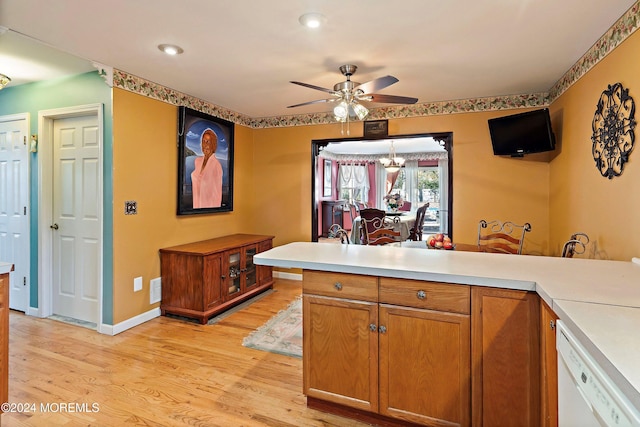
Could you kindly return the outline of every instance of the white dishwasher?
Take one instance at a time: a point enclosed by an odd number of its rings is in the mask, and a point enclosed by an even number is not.
[[[556,345],[558,353],[558,427],[621,426],[640,426],[640,411],[633,406],[584,348],[562,321],[557,320]]]

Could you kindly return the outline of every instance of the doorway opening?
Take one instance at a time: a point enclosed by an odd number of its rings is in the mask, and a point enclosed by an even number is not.
[[[343,228],[351,229],[348,205],[355,203],[384,209],[384,197],[391,189],[386,187],[387,173],[379,164],[379,158],[388,156],[390,144],[393,140],[397,156],[407,157],[407,162],[393,181],[393,191],[402,194],[409,202],[413,209],[428,202],[429,206],[428,218],[425,222],[425,233],[442,232],[447,234],[453,239],[452,221],[453,215],[453,192],[452,179],[453,173],[452,132],[386,136],[379,138],[351,138],[312,140],[312,204],[311,208],[312,224],[311,240],[315,242],[324,235],[324,230],[330,226],[329,221],[341,224]],[[360,179],[347,180],[339,175],[340,164],[345,171],[349,165],[352,169],[365,167],[369,169],[368,180],[364,185]]]
[[[38,317],[48,317],[55,315],[91,324],[97,329],[102,322],[102,305],[103,283],[102,265],[103,225],[102,221],[103,179],[102,161],[103,157],[103,108],[101,103],[81,106],[39,111],[38,179],[38,226],[39,230],[38,247],[39,266],[38,271]]]

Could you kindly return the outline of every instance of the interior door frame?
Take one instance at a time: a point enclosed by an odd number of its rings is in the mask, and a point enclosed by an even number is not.
[[[101,103],[92,104],[39,111],[38,118],[39,139],[38,144],[38,244],[38,317],[47,317],[53,314],[52,300],[53,282],[53,236],[49,231],[53,214],[53,188],[51,184],[53,175],[53,126],[55,120],[80,116],[95,115],[97,121],[99,141],[99,157],[100,176],[104,176],[103,166],[104,150],[104,130],[103,107]],[[104,224],[102,219],[100,225],[101,244],[99,257],[98,290],[98,332],[103,318],[103,270]],[[98,199],[101,203],[100,210],[105,209],[102,205],[103,197],[103,181],[101,178],[98,188]]]
[[[27,184],[24,190],[27,193],[26,196],[24,219],[27,223],[25,231],[25,237],[24,242],[27,248],[22,248],[26,253],[25,261],[27,266],[22,270],[24,273],[24,288],[23,290],[26,294],[26,305],[23,311],[28,314],[30,310],[31,300],[31,259],[30,255],[31,251],[31,189],[29,183],[31,172],[31,156],[27,145],[30,144],[31,116],[29,112],[19,113],[0,116],[3,122],[11,122],[24,120],[26,129],[24,136],[27,139],[23,142],[27,147],[26,159],[25,164],[25,169],[21,169],[20,181],[25,177]],[[20,279],[18,276],[18,271],[14,271],[10,273],[11,281],[11,286],[16,286],[15,282]]]
[[[311,141],[311,195],[311,214],[312,218],[311,223],[311,241],[317,242],[319,237],[318,230],[318,206],[319,200],[316,191],[316,184],[317,178],[316,173],[319,154],[329,143],[338,143],[346,141],[365,141],[377,139],[392,139],[421,138],[430,137],[439,142],[446,150],[448,154],[448,159],[447,163],[448,167],[448,200],[447,207],[448,229],[448,234],[453,241],[453,132],[441,132],[439,133],[409,134],[407,135],[392,135],[377,137],[366,137],[337,138],[314,140]]]

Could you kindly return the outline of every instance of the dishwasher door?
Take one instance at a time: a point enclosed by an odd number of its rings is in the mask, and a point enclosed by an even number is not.
[[[635,408],[631,404],[568,329],[562,320],[557,320],[556,346],[558,351],[558,427],[640,426],[640,412]]]

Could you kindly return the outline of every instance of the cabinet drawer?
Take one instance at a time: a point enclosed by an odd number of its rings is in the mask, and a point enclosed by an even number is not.
[[[385,278],[380,278],[379,295],[379,301],[383,303],[427,309],[466,314],[470,314],[470,287],[466,285],[458,285],[443,283],[413,280]]]
[[[378,281],[377,277],[373,276],[339,273],[324,272],[305,270],[303,273],[303,293],[335,297],[349,299],[354,299],[366,301],[377,302],[378,289],[377,285]]]

